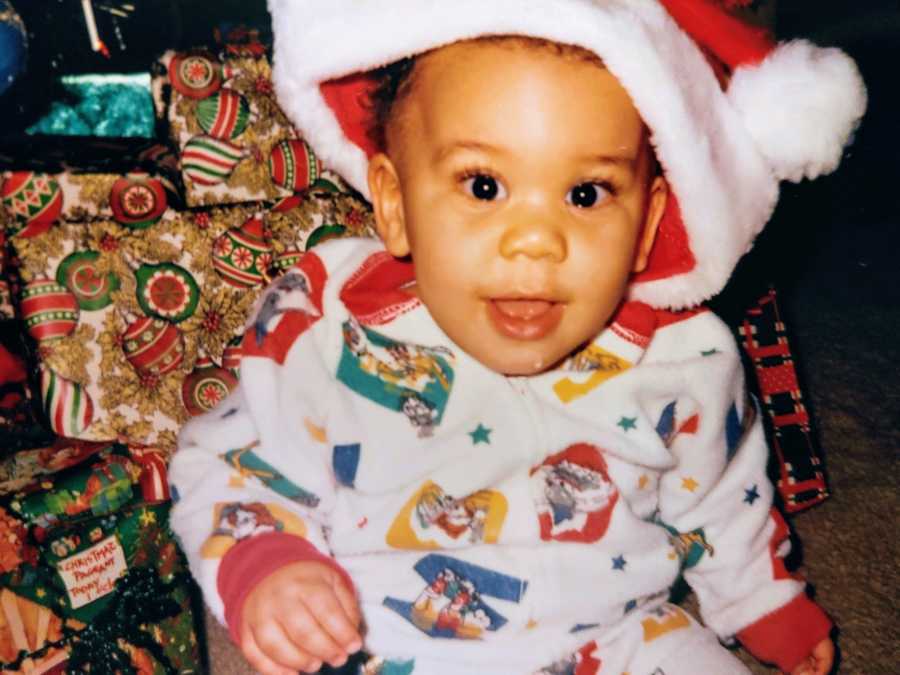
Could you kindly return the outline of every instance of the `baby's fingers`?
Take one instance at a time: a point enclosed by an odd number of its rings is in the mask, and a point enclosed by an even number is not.
[[[793,669],[791,675],[827,675],[831,670],[833,665],[835,649],[834,644],[830,639],[826,639],[817,644],[810,655],[805,658],[797,667]]]
[[[342,627],[335,627],[336,632],[331,632],[347,650],[351,654],[362,648],[362,642],[360,632],[361,614],[357,600],[353,592],[339,579],[334,584],[335,595],[343,610],[344,616],[350,624]]]
[[[304,637],[303,645],[312,654],[320,657],[332,665],[342,665],[348,655],[359,649],[360,645],[359,637],[354,625],[350,621],[337,597],[330,587],[324,586],[309,594],[303,600],[313,621],[317,623],[315,633]],[[299,612],[291,617],[292,629],[299,629],[298,623],[302,616]]]
[[[815,667],[813,671],[816,675],[826,675],[831,672],[833,666],[835,654],[835,644],[829,639],[821,641],[814,649],[813,656],[815,663]]]
[[[324,622],[324,617],[316,618],[306,607],[300,606],[293,612],[282,619],[284,629],[290,637],[292,641],[310,655],[323,662],[327,662],[333,666],[342,665],[346,660],[346,652],[330,635],[328,631],[320,622]]]
[[[284,666],[274,659],[282,660],[278,654],[284,653],[283,647],[270,651],[264,652],[254,635],[253,629],[246,625],[242,633],[241,650],[250,665],[261,675],[296,675],[297,671],[312,673],[317,672],[321,666],[321,661],[293,647],[293,656],[288,658]],[[284,642],[289,645],[286,636],[282,636]]]

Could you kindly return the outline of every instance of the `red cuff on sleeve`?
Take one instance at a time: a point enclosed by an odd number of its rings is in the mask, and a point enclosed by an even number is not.
[[[812,651],[817,644],[828,637],[833,624],[822,609],[802,592],[790,602],[777,610],[764,616],[738,633],[737,637],[746,648],[759,660],[777,665],[783,671],[790,674]]]
[[[240,644],[241,613],[247,596],[263,579],[282,567],[295,562],[312,561],[329,565],[339,573],[349,589],[353,590],[354,586],[349,574],[331,557],[323,554],[306,540],[294,535],[276,532],[257,535],[238,543],[227,552],[221,561],[217,577],[217,588],[224,605],[225,620],[232,642]]]

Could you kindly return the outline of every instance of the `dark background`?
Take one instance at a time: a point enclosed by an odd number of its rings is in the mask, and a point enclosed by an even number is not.
[[[832,2],[809,0],[780,0],[777,9],[777,32],[781,39],[804,35],[818,44],[839,46],[856,58],[869,90],[869,109],[841,166],[833,175],[797,185],[783,183],[781,200],[773,220],[757,244],[758,251],[745,262],[762,276],[769,276],[788,293],[819,253],[837,264],[833,274],[843,277],[843,285],[835,285],[842,302],[852,303],[862,294],[887,307],[900,307],[900,286],[895,253],[900,242],[898,208],[900,204],[900,146],[897,104],[898,68],[900,61],[900,3],[883,0],[843,0]]]

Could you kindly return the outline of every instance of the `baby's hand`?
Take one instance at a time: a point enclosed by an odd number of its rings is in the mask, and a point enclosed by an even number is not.
[[[345,663],[349,655],[359,650],[363,644],[359,633],[360,612],[355,598],[337,571],[325,564],[316,562],[299,562],[284,566],[265,578],[247,596],[242,610],[240,631],[242,652],[252,666],[263,675],[295,675],[297,671],[316,672],[325,661],[336,668]]]
[[[826,675],[831,671],[833,664],[835,649],[833,642],[827,638],[816,645],[810,655],[798,666],[792,671],[791,675]]]

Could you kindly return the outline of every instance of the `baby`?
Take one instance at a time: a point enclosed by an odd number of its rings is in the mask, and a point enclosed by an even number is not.
[[[359,672],[440,675],[539,673],[662,675],[749,672],[718,640],[736,637],[757,657],[798,675],[825,675],[833,666],[832,624],[784,566],[790,532],[772,504],[763,427],[744,393],[740,360],[728,328],[709,312],[691,307],[722,288],[736,260],[771,213],[779,179],[830,171],[864,107],[864,92],[851,61],[828,50],[840,95],[821,121],[833,140],[826,150],[754,149],[758,139],[744,129],[733,104],[726,102],[711,67],[676,22],[685,3],[645,1],[519,0],[370,3],[273,1],[276,83],[283,105],[327,161],[372,200],[380,240],[330,240],[307,253],[265,297],[244,338],[240,386],[219,408],[185,426],[170,471],[178,499],[171,518],[211,608],[253,666],[264,675],[338,667],[360,649],[368,654]],[[669,588],[682,573],[698,596],[706,628],[667,600]],[[725,27],[724,41],[763,42],[706,2],[690,1]],[[256,514],[243,528],[222,528],[223,518],[238,511]],[[735,86],[753,89],[731,64]],[[372,27],[401,25],[407,37]],[[804,62],[816,49],[802,42]]]

